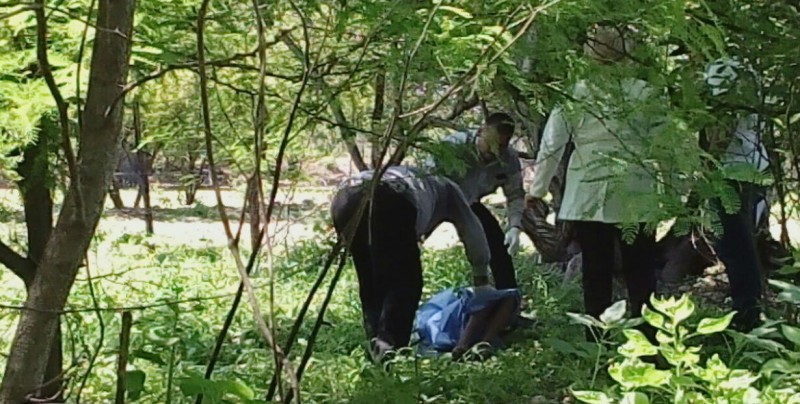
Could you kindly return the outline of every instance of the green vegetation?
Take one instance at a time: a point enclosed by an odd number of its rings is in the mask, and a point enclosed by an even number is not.
[[[277,353],[269,338],[283,346],[335,242],[325,204],[335,183],[353,170],[414,161],[439,151],[437,140],[450,131],[475,126],[487,112],[508,111],[517,121],[518,146],[535,155],[549,110],[570,99],[573,83],[584,78],[599,86],[627,77],[645,78],[664,98],[627,112],[620,95],[611,93],[590,108],[656,117],[664,126],[663,134],[646,144],[643,156],[609,155],[607,163],[620,171],[632,165],[644,166],[658,179],[662,193],[651,198],[630,195],[630,208],[644,213],[653,227],[673,219],[675,233],[718,228],[708,202],[719,197],[727,209],[737,208],[724,177],[749,178],[752,170],[720,169],[719,156],[699,147],[700,131],[737,113],[756,112],[766,121],[765,142],[773,161],[766,179],[771,188],[773,232],[786,249],[792,245],[798,218],[800,99],[800,11],[796,0],[740,0],[366,1],[96,0],[0,1],[0,267],[0,403],[17,403],[29,396],[65,398],[70,402],[112,402],[119,391],[131,402],[193,402],[200,393],[207,402],[258,402],[265,399],[275,373],[282,399],[293,386],[289,371],[275,372]],[[707,299],[699,286],[690,299],[660,301],[648,321],[669,323],[658,348],[644,343],[616,305],[603,320],[605,345],[585,343],[583,325],[594,321],[580,315],[580,285],[563,282],[561,273],[536,264],[530,249],[515,258],[528,312],[539,320],[536,328],[515,333],[508,348],[489,360],[454,363],[448,359],[401,355],[382,370],[365,359],[355,274],[349,262],[336,285],[316,339],[313,326],[336,271],[336,261],[316,292],[287,359],[292,370],[300,365],[305,348],[314,345],[298,390],[305,402],[574,402],[575,396],[587,402],[800,402],[800,365],[797,309],[800,293],[791,283],[773,283],[778,299],[769,312],[771,323],[748,337],[726,329],[723,299]],[[723,56],[745,59],[762,80],[762,91],[712,107],[701,74],[706,63]],[[633,24],[638,44],[628,63],[612,66],[593,63],[581,54],[587,29],[596,23]],[[425,297],[443,288],[468,284],[467,265],[460,247],[425,249]],[[204,374],[240,281],[249,279],[255,293],[244,292],[211,377]],[[119,337],[124,310],[133,316],[124,388],[118,388]],[[656,349],[670,362],[659,370],[637,358]],[[141,187],[143,203],[136,206],[124,187]],[[769,276],[796,282],[796,267]],[[148,234],[140,220],[153,216],[155,232]],[[222,205],[207,189],[221,191]],[[445,154],[445,166],[461,164]],[[112,151],[122,143],[119,162]]]

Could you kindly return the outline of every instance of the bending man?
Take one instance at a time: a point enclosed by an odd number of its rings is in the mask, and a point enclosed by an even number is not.
[[[431,160],[427,163],[435,172],[443,174],[458,184],[472,210],[480,221],[485,233],[491,253],[491,269],[498,289],[517,288],[517,283],[512,258],[518,249],[525,194],[522,184],[521,166],[517,152],[509,146],[515,127],[513,119],[505,113],[494,113],[489,116],[481,127],[473,133],[457,132],[444,139],[443,149],[435,161]],[[508,226],[505,234],[498,221],[485,205],[480,202],[482,198],[495,192],[501,186],[507,201],[507,212]],[[448,157],[454,157],[464,164],[444,164],[441,160]]]
[[[373,170],[365,171],[342,183],[331,205],[334,226],[339,236],[346,239],[352,234],[349,248],[357,272],[364,325],[373,359],[381,359],[388,350],[408,345],[415,315],[422,291],[422,273],[419,244],[421,238],[430,234],[440,224],[445,221],[454,223],[472,268],[473,282],[478,292],[490,289],[488,271],[490,252],[480,221],[471,210],[462,192],[456,184],[444,177],[420,174],[409,166],[389,167],[377,185],[373,197],[369,199],[369,185],[374,174]]]

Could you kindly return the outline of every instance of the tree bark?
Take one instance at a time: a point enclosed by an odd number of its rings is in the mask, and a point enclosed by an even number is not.
[[[257,175],[253,175],[247,180],[246,194],[247,214],[248,212],[250,226],[251,246],[252,251],[256,251],[259,247],[262,241],[261,232],[261,199],[259,196],[259,181]]]
[[[381,163],[378,159],[380,155],[381,138],[377,134],[382,132],[381,130],[381,123],[384,113],[384,103],[386,83],[386,75],[384,67],[380,67],[375,80],[375,92],[373,108],[371,119],[371,128],[373,135],[370,140],[371,144],[371,160],[372,168],[378,167]]]
[[[145,212],[144,217],[146,230],[147,234],[154,234],[153,214],[150,199],[149,168],[148,159],[145,152],[141,148],[141,142],[142,132],[139,105],[138,102],[134,104],[134,139],[137,158],[137,169],[139,177],[139,194],[143,200]]]
[[[124,209],[125,207],[124,201],[122,200],[121,195],[119,189],[120,189],[118,181],[114,178],[112,173],[112,180],[111,187],[109,193],[109,197],[113,204],[115,209]]]
[[[51,152],[52,140],[57,139],[59,134],[54,122],[46,114],[41,117],[37,139],[23,150],[23,159],[16,169],[21,178],[18,184],[24,207],[28,246],[28,256],[26,261],[30,263],[30,269],[21,276],[26,286],[26,290],[30,288],[36,272],[36,265],[41,261],[53,228],[53,203],[50,186],[51,177],[50,172],[49,156]],[[56,401],[62,401],[62,379],[63,362],[60,323],[50,344],[51,350],[45,373],[41,382],[43,386],[38,398],[46,398]]]
[[[0,390],[0,404],[14,404],[23,402],[40,388],[50,353],[50,343],[57,334],[59,314],[63,310],[80,264],[89,245],[101,215],[111,175],[115,166],[122,125],[122,94],[128,71],[135,0],[100,0],[98,10],[96,38],[93,47],[89,85],[81,132],[77,173],[79,181],[72,180],[52,235],[48,242],[25,304],[27,310],[22,312],[12,344]],[[82,203],[76,204],[79,197]]]
[[[130,311],[124,311],[122,314],[122,322],[119,341],[119,350],[117,366],[117,382],[115,400],[115,404],[124,404],[125,400],[128,358],[129,358],[130,334],[132,324],[132,315]]]

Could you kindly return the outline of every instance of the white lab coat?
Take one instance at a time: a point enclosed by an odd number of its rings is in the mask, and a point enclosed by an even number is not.
[[[570,159],[566,179],[565,190],[558,217],[563,220],[597,221],[608,223],[629,223],[646,221],[646,209],[652,210],[652,204],[657,203],[655,174],[653,170],[629,161],[637,158],[647,143],[646,138],[657,135],[659,118],[653,107],[665,105],[662,97],[660,105],[651,87],[644,81],[630,78],[602,84],[606,90],[598,90],[584,81],[577,82],[573,96],[576,101],[554,109],[547,122],[537,157],[533,180],[529,187],[529,195],[540,198],[545,196],[564,152],[565,145],[571,140],[575,147]],[[605,93],[610,87],[616,95],[612,97]]]

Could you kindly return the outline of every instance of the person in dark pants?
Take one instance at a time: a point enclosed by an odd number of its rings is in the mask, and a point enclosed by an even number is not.
[[[640,158],[649,139],[658,135],[660,126],[656,115],[641,106],[662,105],[660,93],[647,82],[634,78],[605,82],[580,80],[575,87],[569,104],[555,108],[546,123],[536,161],[534,177],[529,187],[527,202],[532,209],[542,205],[551,181],[555,175],[568,142],[574,143],[574,150],[570,156],[563,197],[558,214],[559,219],[572,222],[582,256],[584,305],[586,314],[597,317],[612,304],[612,284],[614,268],[621,264],[627,287],[632,315],[638,317],[656,287],[655,234],[644,229],[651,207],[648,203],[634,203],[640,198],[645,201],[657,193],[656,180],[642,165],[631,164],[620,167],[607,156],[616,154],[632,158]],[[626,36],[631,33],[624,28],[596,26],[584,48],[585,54],[599,64],[623,63],[634,43]],[[614,107],[599,113],[594,108],[606,93],[623,95]],[[623,239],[619,224],[638,224],[638,232],[632,244]],[[653,340],[656,332],[652,327],[644,327],[645,333]],[[587,339],[595,340],[596,334],[587,329]],[[619,247],[621,263],[615,258]],[[632,115],[622,111],[638,111]]]
[[[516,276],[512,256],[518,251],[525,192],[522,183],[521,167],[517,152],[509,146],[515,127],[513,119],[505,113],[494,113],[489,116],[481,127],[475,132],[457,132],[445,138],[441,145],[443,155],[427,160],[428,169],[446,176],[459,185],[472,210],[479,219],[484,229],[491,252],[491,268],[497,289],[517,288]],[[481,198],[493,193],[502,186],[507,202],[507,229],[505,232],[497,219],[481,201]],[[449,156],[456,158],[462,164],[448,164],[442,160]]]
[[[736,59],[718,59],[706,65],[705,79],[710,91],[710,102],[715,111],[721,111],[717,122],[705,129],[704,148],[719,158],[725,169],[744,169],[754,173],[765,173],[769,167],[769,158],[760,135],[765,129],[762,121],[758,115],[750,112],[731,110],[730,105],[757,105],[761,102],[759,81],[756,73]],[[716,254],[724,265],[730,282],[730,292],[735,312],[731,327],[747,332],[757,326],[760,320],[761,276],[762,270],[756,245],[756,224],[764,215],[769,216],[768,205],[764,203],[759,204],[764,197],[765,191],[756,175],[752,180],[742,180],[740,173],[737,179],[728,179],[727,184],[732,188],[740,202],[739,210],[732,213],[725,210],[719,199],[712,201],[712,206],[717,212],[723,232],[715,239]]]
[[[455,225],[472,267],[473,282],[478,293],[490,289],[488,269],[490,258],[489,248],[480,222],[470,208],[458,186],[447,178],[421,174],[408,166],[389,167],[377,185],[373,196],[369,199],[369,186],[374,173],[371,169],[343,182],[333,200],[331,208],[334,226],[339,236],[346,241],[351,237],[349,247],[357,273],[365,332],[370,342],[370,352],[377,361],[394,348],[408,345],[423,284],[419,242],[422,236],[431,234],[440,223],[447,221]]]
[[[623,241],[621,231],[615,224],[590,221],[574,221],[576,236],[582,253],[583,276],[582,281],[586,314],[597,318],[612,303],[612,282],[615,265],[617,264],[615,257],[617,248],[620,248],[621,265],[631,308],[640,308],[649,301],[650,296],[656,289],[655,263],[656,243],[654,234],[646,231],[641,224],[636,237],[631,244]]]
[[[732,326],[743,331],[749,331],[758,324],[760,313],[759,302],[762,292],[760,263],[758,259],[756,247],[753,208],[757,200],[757,185],[747,182],[732,181],[728,183],[735,189],[740,201],[740,208],[737,212],[729,213],[724,209],[719,199],[712,202],[717,211],[722,229],[722,234],[715,240],[716,254],[724,264],[730,285],[730,292],[733,302],[733,309],[737,311],[732,322]]]

